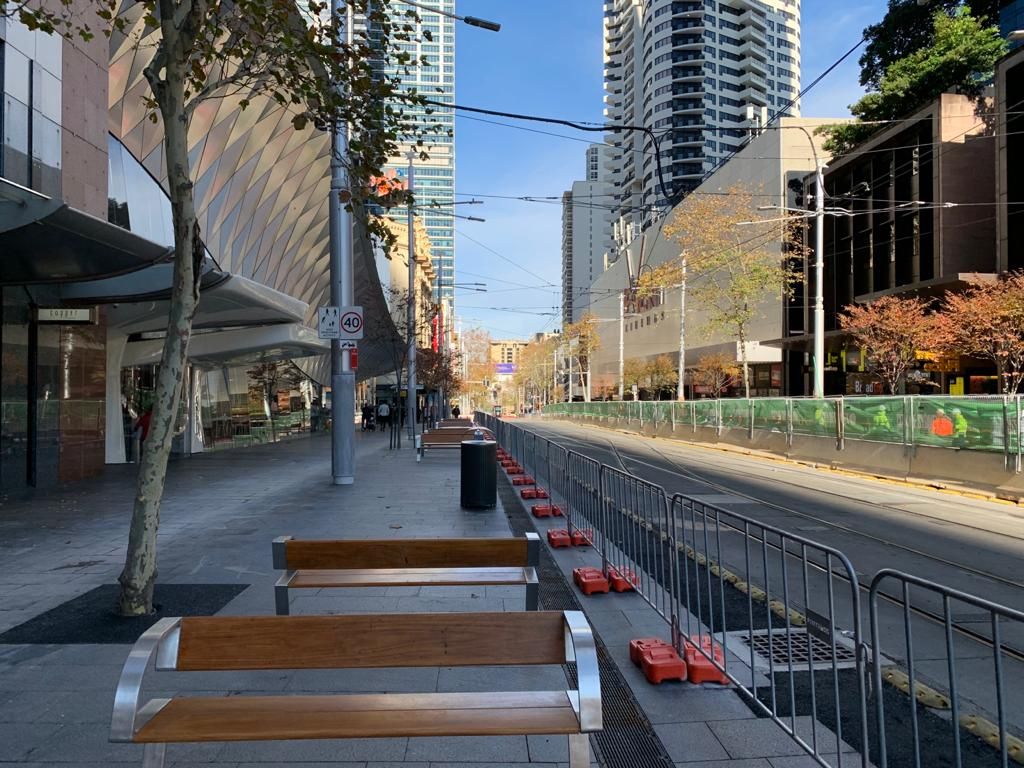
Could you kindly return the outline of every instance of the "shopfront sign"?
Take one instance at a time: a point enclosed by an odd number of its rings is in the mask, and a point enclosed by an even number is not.
[[[54,307],[50,308],[38,307],[36,321],[41,324],[60,324],[64,325],[81,324],[95,324],[95,308],[74,308]]]

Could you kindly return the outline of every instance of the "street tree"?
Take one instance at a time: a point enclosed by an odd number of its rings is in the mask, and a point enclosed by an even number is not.
[[[928,313],[928,304],[921,299],[884,296],[868,304],[846,306],[839,315],[840,327],[852,336],[858,345],[866,349],[875,374],[882,380],[892,394],[897,394],[910,368],[915,364],[919,351],[933,350],[939,343],[935,319]]]
[[[553,388],[554,352],[557,342],[554,338],[530,341],[520,352],[514,381],[516,385],[523,388],[528,398],[533,394],[543,402],[550,402]]]
[[[741,186],[735,186],[717,195],[691,196],[676,208],[663,230],[665,237],[680,245],[680,254],[643,273],[638,281],[641,292],[677,288],[686,280],[688,294],[704,312],[704,333],[725,332],[736,340],[742,365],[745,395],[749,397],[749,371],[747,349],[751,326],[762,315],[767,301],[780,299],[791,294],[797,275],[792,265],[802,261],[806,250],[795,226],[765,218],[758,213],[753,193]]]
[[[635,386],[638,390],[646,386],[648,379],[648,364],[645,358],[627,358],[623,364],[623,385],[625,390],[629,391]]]
[[[962,6],[949,13],[939,10],[932,15],[932,42],[888,63],[875,88],[849,108],[857,120],[847,123],[824,126],[817,131],[827,136],[824,147],[834,155],[845,154],[884,127],[888,121],[899,119],[924,106],[945,92],[955,91],[969,97],[979,103],[987,85],[991,81],[996,61],[1007,52],[1007,44],[997,27],[973,15],[969,8]]]
[[[600,348],[600,338],[597,327],[598,319],[592,313],[586,312],[577,323],[571,323],[563,329],[563,337],[572,351],[568,354],[576,356],[578,363],[578,369],[583,377],[583,392],[585,401],[590,403],[591,395],[591,367],[593,354]]]
[[[471,328],[464,331],[460,339],[466,375],[466,379],[463,385],[463,392],[468,398],[470,411],[478,410],[489,410],[491,404],[490,383],[494,373],[490,358],[491,334],[483,328]]]
[[[401,75],[415,59],[407,49],[415,17],[390,13],[390,0],[347,0],[352,11],[366,15],[370,23],[346,36],[343,14],[333,15],[329,4],[318,0],[233,0],[228,4],[205,0],[81,0],[39,4],[30,0],[0,0],[0,17],[15,18],[29,28],[73,38],[124,36],[133,41],[149,91],[145,99],[151,121],[161,126],[174,235],[173,273],[168,322],[157,380],[151,427],[139,469],[125,563],[120,578],[119,612],[124,616],[152,613],[157,567],[156,543],[160,508],[194,316],[199,298],[200,266],[205,254],[195,208],[193,160],[189,153],[189,129],[194,115],[210,99],[234,98],[241,109],[288,109],[295,129],[327,128],[340,119],[348,123],[353,137],[346,161],[351,182],[343,201],[354,206],[367,197],[369,180],[398,150],[397,140],[409,131],[406,106],[423,107],[424,96],[400,86]],[[372,41],[366,29],[375,29]]]
[[[1001,4],[1005,6],[1005,0],[931,0],[924,4],[908,0],[889,0],[887,12],[881,21],[866,28],[863,33],[867,43],[859,61],[861,69],[860,82],[862,86],[877,91],[888,68],[897,61],[934,44],[934,14],[939,11],[949,16],[965,6],[978,19],[988,24],[998,23]]]
[[[698,361],[691,374],[695,385],[709,390],[714,397],[718,397],[730,387],[734,386],[740,381],[742,372],[740,368],[732,357],[723,353],[712,353],[701,357]]]
[[[247,370],[247,376],[261,390],[264,400],[270,409],[271,440],[276,441],[276,428],[272,403],[276,400],[278,392],[296,390],[307,377],[292,361],[259,363]]]
[[[436,351],[431,347],[417,350],[417,377],[426,389],[442,393],[450,400],[460,394],[463,383],[461,373],[461,358],[458,352],[440,350]],[[440,411],[443,415],[443,403]]]
[[[649,362],[646,367],[647,378],[652,389],[656,394],[656,399],[661,400],[664,391],[674,388],[678,381],[678,372],[675,362],[667,355],[659,355]]]
[[[1024,272],[1014,272],[995,281],[977,281],[963,292],[946,294],[937,317],[938,337],[943,347],[949,351],[990,361],[996,367],[1000,392],[1016,395],[1024,378]]]

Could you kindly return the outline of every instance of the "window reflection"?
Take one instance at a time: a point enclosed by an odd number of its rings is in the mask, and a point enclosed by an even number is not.
[[[108,220],[151,241],[168,246],[173,246],[173,232],[171,206],[167,194],[161,186],[114,136],[108,136]]]

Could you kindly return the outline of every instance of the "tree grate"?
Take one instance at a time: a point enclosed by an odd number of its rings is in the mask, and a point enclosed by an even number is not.
[[[594,631],[602,694],[603,730],[592,735],[596,762],[603,768],[673,768],[674,764],[600,637]],[[537,569],[539,585],[540,608],[547,610],[582,610],[580,603],[546,545],[540,548],[540,563]],[[536,532],[532,519],[513,488],[506,482],[499,482],[502,503],[515,536],[521,536],[528,532]],[[578,684],[575,665],[566,665],[564,669],[571,685]]]
[[[856,659],[854,650],[848,646],[837,642],[834,651],[830,643],[801,629],[792,628],[788,631],[789,641],[786,629],[774,630],[770,633],[766,630],[760,630],[749,633],[737,633],[745,645],[754,649],[767,663],[770,658],[772,664],[780,666],[802,666],[806,668],[809,664],[831,666],[834,660],[837,664],[855,663]]]

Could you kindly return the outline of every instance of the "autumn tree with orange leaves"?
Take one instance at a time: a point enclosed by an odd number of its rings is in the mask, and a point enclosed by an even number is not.
[[[936,318],[936,339],[945,350],[990,361],[996,368],[1001,393],[1016,394],[1024,377],[1024,272],[1013,272],[996,281],[977,281],[963,292],[948,294],[943,300],[941,311]]]
[[[867,350],[869,358],[873,360],[875,374],[885,383],[891,394],[897,394],[908,370],[916,363],[918,352],[935,349],[939,343],[937,319],[928,313],[928,304],[921,299],[884,296],[867,305],[847,305],[839,315],[840,327],[852,336],[856,342]]]

